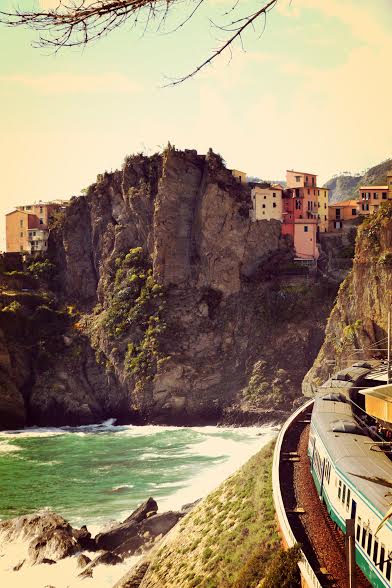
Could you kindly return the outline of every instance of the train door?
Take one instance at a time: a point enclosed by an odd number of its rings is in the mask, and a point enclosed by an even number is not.
[[[352,499],[351,506],[351,519],[354,519],[355,521],[356,515],[357,505],[356,501]]]

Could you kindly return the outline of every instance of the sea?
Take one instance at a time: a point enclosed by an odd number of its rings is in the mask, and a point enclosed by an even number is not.
[[[0,520],[47,509],[53,510],[60,514],[76,528],[85,524],[93,535],[128,516],[141,503],[151,496],[157,501],[160,512],[177,509],[207,495],[265,445],[277,435],[277,428],[272,426],[239,428],[203,427],[119,426],[112,419],[99,424],[79,427],[45,428],[33,428],[0,433]],[[115,566],[98,566],[92,579],[78,579],[75,558],[68,558],[54,565],[23,566],[17,573],[12,569],[20,556],[22,546],[5,544],[0,538],[0,586],[10,588],[25,586],[32,588],[43,588],[50,586],[56,588],[111,588],[139,558],[133,557]]]

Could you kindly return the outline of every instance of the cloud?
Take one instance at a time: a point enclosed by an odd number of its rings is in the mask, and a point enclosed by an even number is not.
[[[7,87],[7,89],[14,87],[25,87],[35,91],[40,94],[47,95],[80,94],[112,93],[119,94],[134,94],[141,91],[141,85],[132,81],[126,76],[122,74],[113,73],[109,73],[93,75],[82,75],[63,73],[52,74],[37,76],[22,74],[13,74],[0,76],[0,86]]]

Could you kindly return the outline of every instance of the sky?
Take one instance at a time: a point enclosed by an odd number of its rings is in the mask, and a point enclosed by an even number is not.
[[[73,196],[93,182],[99,172],[120,168],[125,156],[136,152],[155,153],[169,142],[179,148],[195,148],[202,154],[211,147],[222,155],[228,166],[265,179],[284,179],[286,168],[319,174],[321,184],[334,174],[346,171],[358,172],[392,156],[391,78],[392,38],[392,0],[279,0],[277,8],[270,12],[263,35],[251,30],[244,36],[243,45],[234,47],[232,59],[226,54],[196,77],[176,87],[164,87],[167,80],[187,73],[207,57],[223,34],[210,26],[210,16],[221,23],[228,22],[223,15],[233,4],[226,0],[206,0],[201,9],[186,25],[175,32],[171,32],[196,5],[186,0],[173,11],[165,30],[144,32],[126,25],[102,40],[82,49],[65,49],[54,55],[47,50],[31,48],[36,32],[0,26],[0,100],[1,124],[0,157],[1,190],[0,195],[0,250],[4,245],[4,214],[18,204]],[[241,0],[234,13],[240,18],[261,5],[255,0]],[[50,7],[56,0],[23,0],[22,5]],[[16,0],[0,0],[0,7],[6,9],[16,4]]]

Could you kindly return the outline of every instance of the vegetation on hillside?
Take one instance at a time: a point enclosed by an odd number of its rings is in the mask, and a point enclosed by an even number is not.
[[[281,554],[280,541],[277,532],[272,497],[271,469],[274,444],[270,444],[247,462],[240,470],[227,480],[182,520],[172,538],[163,545],[154,558],[142,585],[146,588],[157,586],[164,588],[196,587],[203,588],[253,588],[260,587],[277,588],[281,586],[297,588],[300,584],[290,563],[290,583],[280,584],[279,569],[279,562],[293,562],[295,569],[299,552],[295,550],[286,555]],[[270,579],[267,583],[261,583],[266,576]]]

